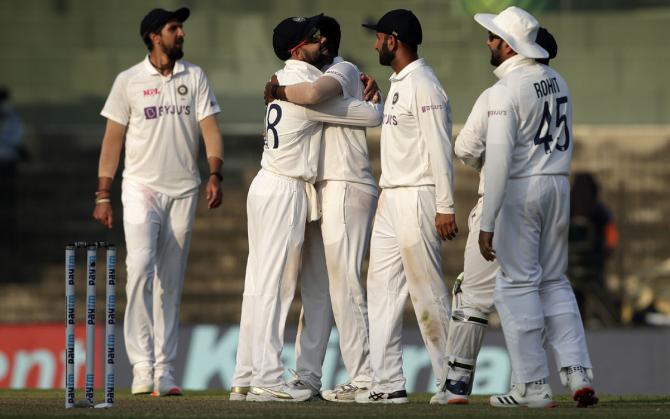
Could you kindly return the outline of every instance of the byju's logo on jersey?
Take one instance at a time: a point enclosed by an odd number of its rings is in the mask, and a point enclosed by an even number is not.
[[[149,120],[152,119],[156,119],[157,117],[157,110],[156,106],[150,106],[152,107],[148,107],[144,108],[145,119]]]
[[[180,105],[165,105],[163,106],[155,106],[145,107],[144,110],[145,119],[149,120],[154,119],[168,115],[191,115],[191,106],[189,105],[184,106]]]

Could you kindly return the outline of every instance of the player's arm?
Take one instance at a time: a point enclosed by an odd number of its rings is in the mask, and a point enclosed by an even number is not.
[[[493,235],[496,219],[502,205],[507,186],[513,151],[517,133],[518,125],[515,107],[509,89],[502,85],[494,85],[489,91],[488,112],[488,125],[486,141],[486,154],[487,158],[485,176],[485,186],[482,216],[480,224],[480,250],[484,258],[488,260],[495,260],[495,251],[492,246]]]
[[[205,146],[209,169],[209,174],[206,188],[208,208],[217,208],[222,203],[222,192],[221,188],[223,157],[223,142],[216,116],[213,114],[203,119],[199,122]]]
[[[115,174],[119,164],[121,152],[125,136],[126,126],[112,120],[108,119],[102,142],[98,172],[98,189],[96,193],[95,206],[93,214],[94,219],[109,229],[113,228],[113,212],[111,202],[111,188]]]
[[[374,127],[380,125],[383,119],[383,106],[379,103],[367,102],[349,97],[337,97],[320,104],[305,107],[305,117],[310,120],[334,124],[364,127]]]
[[[221,185],[222,175],[221,170],[223,162],[223,144],[221,134],[216,117],[221,110],[217,100],[205,74],[200,68],[197,68],[196,117],[199,123],[205,146],[208,161],[209,171],[206,187],[206,197],[209,209],[220,206],[222,199],[222,194]]]
[[[486,138],[488,114],[488,88],[478,97],[468,117],[466,122],[455,141],[454,150],[455,154],[464,164],[477,170],[481,170],[483,163],[486,144]]]
[[[271,85],[270,90],[271,97],[278,99],[301,105],[312,105],[321,103],[334,97],[342,95],[343,91],[340,82],[329,76],[324,75],[312,82],[304,82],[286,86]]]
[[[419,134],[427,148],[435,185],[436,205],[436,212],[435,223],[437,232],[443,240],[454,238],[458,231],[455,216],[453,185],[452,150],[451,145],[452,125],[450,105],[448,99],[437,86],[428,82],[421,82],[416,86],[415,93],[416,97],[413,103],[417,108],[413,110],[418,120]]]

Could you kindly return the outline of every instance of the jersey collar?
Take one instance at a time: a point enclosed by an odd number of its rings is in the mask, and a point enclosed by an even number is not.
[[[151,63],[149,59],[149,55],[147,53],[144,60],[144,68],[147,73],[154,75],[163,76],[158,71]],[[174,76],[184,71],[185,67],[181,60],[176,61],[173,69],[172,76]]]
[[[426,65],[424,60],[425,59],[421,58],[414,61],[406,66],[398,73],[394,73],[390,76],[389,80],[392,82],[399,81],[403,79],[413,71],[418,68]]]
[[[333,66],[339,63],[344,62],[344,59],[340,56],[336,56],[333,60],[333,62],[329,64],[324,66],[321,70],[324,72],[325,72]]]
[[[500,79],[504,78],[504,77],[520,67],[528,65],[535,63],[534,59],[524,57],[518,54],[510,58],[505,61],[492,71]]]

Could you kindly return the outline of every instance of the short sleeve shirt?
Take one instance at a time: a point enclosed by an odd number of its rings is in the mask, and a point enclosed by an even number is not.
[[[176,61],[172,75],[164,77],[151,65],[148,55],[143,61],[118,75],[101,113],[104,117],[127,127],[123,178],[131,180],[172,197],[185,197],[197,193],[200,179],[197,163],[199,147],[198,122],[221,111],[205,74],[200,67],[182,60]]]

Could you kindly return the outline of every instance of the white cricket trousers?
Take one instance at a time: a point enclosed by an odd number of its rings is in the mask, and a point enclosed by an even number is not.
[[[428,352],[436,379],[436,386],[440,384],[445,368],[445,353],[450,312],[450,303],[441,268],[441,241],[435,227],[436,206],[434,186],[383,188],[375,218],[370,248],[370,261],[367,281],[370,340],[370,352],[375,384],[372,391],[389,393],[406,389],[402,368],[402,343],[403,309],[409,293],[414,308],[421,333]]]
[[[459,305],[463,307],[472,308],[485,314],[490,314],[494,309],[493,299],[495,284],[495,278],[499,266],[496,261],[490,262],[483,258],[480,251],[479,242],[480,224],[483,206],[483,198],[480,197],[475,207],[471,210],[468,220],[468,226],[469,230],[464,253],[464,278],[461,288],[462,292],[459,298]]]
[[[494,298],[496,307],[500,316],[516,382],[526,383],[546,378],[549,374],[543,342],[543,333],[558,357],[559,367],[578,365],[588,368],[592,367],[587,347],[583,326],[574,294],[565,273],[567,268],[570,189],[567,176],[534,176],[526,178],[509,180],[505,198],[495,226],[494,245],[501,268],[497,274]]]
[[[197,195],[176,199],[129,180],[123,180],[122,187],[123,219],[127,254],[126,261],[127,273],[126,296],[127,300],[124,322],[124,336],[127,353],[131,365],[168,369],[172,368],[177,353],[179,309],[186,265],[197,201]]]
[[[307,200],[304,181],[283,176],[261,169],[251,184],[247,199],[248,234],[249,250],[245,280],[236,367],[232,382],[232,386],[243,386],[274,387],[282,384],[284,368],[280,358],[284,342],[285,323],[291,303],[294,297],[300,265],[301,251],[304,239],[307,209]]]
[[[321,388],[322,367],[334,318],[338,330],[340,347],[343,362],[351,379],[357,382],[371,382],[372,374],[369,358],[368,319],[365,292],[361,283],[361,272],[364,259],[367,253],[373,218],[377,202],[376,189],[369,192],[363,189],[372,189],[367,185],[358,186],[346,181],[324,181],[316,185],[322,209],[322,220],[308,224],[302,258],[301,285],[302,308],[296,342],[296,367],[298,375],[316,389]]]

